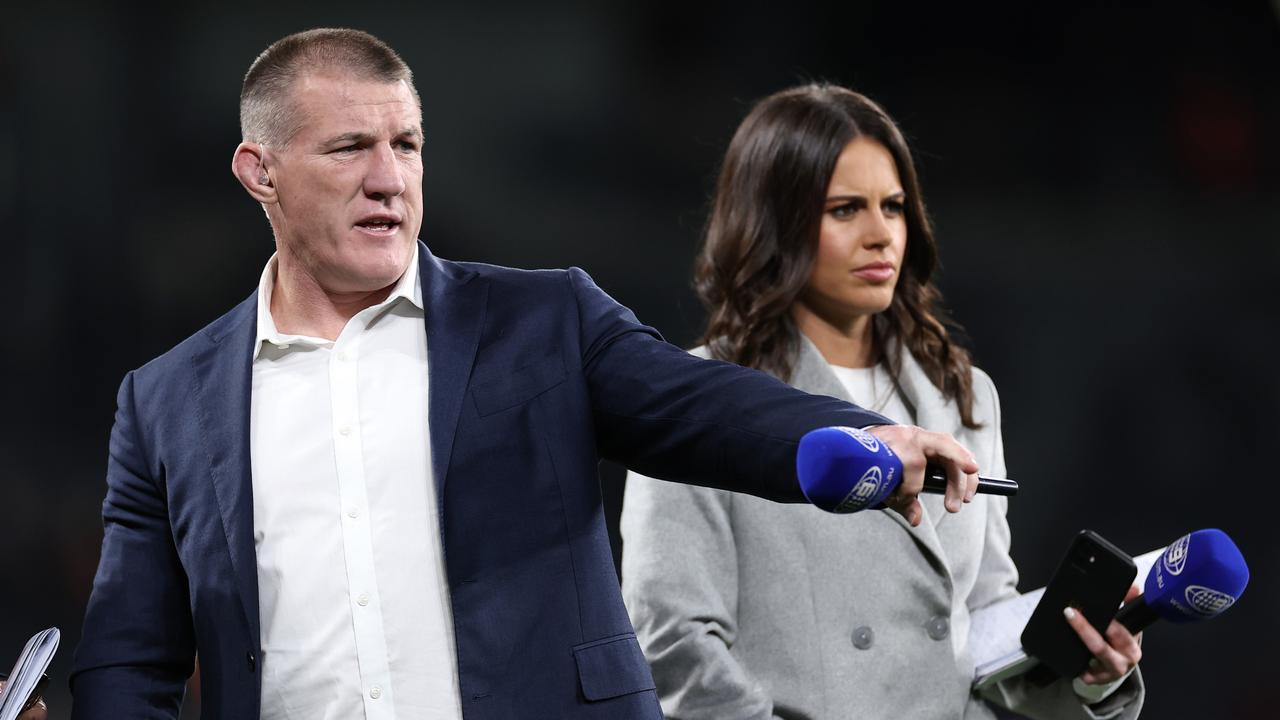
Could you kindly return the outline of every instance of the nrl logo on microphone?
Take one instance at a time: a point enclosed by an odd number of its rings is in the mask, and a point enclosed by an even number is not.
[[[845,427],[839,427],[837,428],[856,440],[870,452],[879,452],[880,448],[880,444],[877,438],[869,433],[859,428]]]
[[[1190,535],[1187,535],[1180,538],[1168,547],[1163,559],[1163,563],[1166,570],[1171,574],[1176,576],[1180,574],[1184,568],[1189,547]]]
[[[1187,587],[1184,593],[1184,597],[1194,611],[1205,616],[1214,616],[1228,608],[1235,602],[1235,598],[1225,593],[1201,585],[1192,585]]]
[[[848,495],[844,498],[835,511],[839,513],[852,512],[864,508],[878,493],[883,481],[883,474],[880,467],[873,465],[867,469]]]

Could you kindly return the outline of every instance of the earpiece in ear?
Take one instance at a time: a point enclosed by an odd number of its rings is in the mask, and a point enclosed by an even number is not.
[[[270,177],[264,173],[260,176],[259,181],[261,185],[270,185]]]

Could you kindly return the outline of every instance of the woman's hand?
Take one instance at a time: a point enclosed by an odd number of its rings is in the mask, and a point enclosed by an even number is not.
[[[978,466],[972,454],[948,434],[931,432],[915,426],[897,425],[881,425],[864,429],[886,443],[903,462],[903,477],[892,495],[885,501],[885,505],[900,513],[914,526],[918,526],[923,516],[923,509],[917,498],[923,487],[925,468],[930,463],[945,469],[948,481],[943,504],[949,512],[958,512],[963,503],[970,502],[978,487]]]
[[[1113,620],[1108,627],[1104,638],[1078,611],[1068,608],[1063,612],[1067,620],[1093,655],[1088,669],[1078,677],[1083,683],[1095,685],[1108,683],[1123,677],[1137,665],[1141,658],[1141,633],[1135,636],[1119,622]],[[1125,602],[1129,602],[1142,592],[1134,585],[1126,595]]]

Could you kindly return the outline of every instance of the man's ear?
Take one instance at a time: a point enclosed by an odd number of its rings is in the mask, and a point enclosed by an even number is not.
[[[259,143],[242,142],[237,147],[233,155],[232,166],[233,173],[249,194],[259,203],[272,204],[277,201],[277,193],[265,163],[264,148]]]

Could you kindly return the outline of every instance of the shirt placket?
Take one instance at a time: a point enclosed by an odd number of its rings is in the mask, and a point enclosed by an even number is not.
[[[334,346],[329,363],[330,388],[333,406],[333,433],[342,517],[342,530],[350,607],[352,616],[363,703],[367,720],[392,720],[395,716],[389,665],[380,600],[374,568],[374,557],[359,415],[359,348],[366,318],[352,318],[352,333],[343,332]]]

